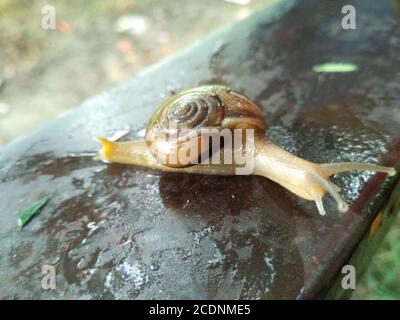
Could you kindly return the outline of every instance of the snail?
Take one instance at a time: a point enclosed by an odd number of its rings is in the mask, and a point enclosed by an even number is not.
[[[391,176],[397,174],[394,168],[365,163],[349,162],[318,164],[303,159],[287,151],[275,144],[265,135],[266,124],[257,105],[244,95],[225,86],[211,85],[194,88],[174,95],[166,99],[155,112],[148,123],[144,140],[124,141],[111,141],[102,137],[95,137],[103,145],[97,156],[103,161],[136,165],[165,171],[217,175],[235,175],[240,167],[236,158],[230,162],[224,160],[235,154],[250,155],[253,162],[253,170],[247,174],[259,175],[274,181],[303,199],[314,201],[320,214],[325,214],[322,198],[327,192],[335,199],[339,212],[346,212],[349,206],[340,195],[340,188],[330,181],[330,177],[340,172],[365,170],[383,172]],[[210,141],[228,141],[230,137],[226,133],[239,132],[243,135],[234,135],[231,139],[238,148],[229,147],[225,144],[217,150],[210,147]],[[216,156],[221,161],[217,163],[210,161]],[[210,130],[213,134],[203,135],[206,129]]]

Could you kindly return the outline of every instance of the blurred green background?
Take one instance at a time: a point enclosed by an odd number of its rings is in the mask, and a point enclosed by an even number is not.
[[[134,75],[144,68],[152,64],[203,37],[213,30],[246,17],[255,11],[277,0],[139,0],[116,0],[112,1],[90,0],[0,0],[0,145],[4,145],[26,133],[63,111],[80,104],[83,100],[110,88]],[[41,11],[44,5],[52,5],[56,12],[56,30],[46,30],[41,27],[41,21],[44,16]]]
[[[352,299],[383,299],[396,300],[400,299],[400,221],[398,211],[396,221],[387,234],[377,252],[372,258],[372,260],[365,274],[358,280],[357,287],[352,296]]]
[[[152,64],[201,38],[215,29],[244,18],[254,12],[279,0],[142,0],[138,1],[126,0],[105,1],[95,0],[59,0],[55,1],[9,0],[0,0],[0,146],[8,143],[27,133],[42,123],[101,91],[108,89],[134,75],[147,66]],[[400,222],[398,218],[380,249],[373,259],[367,272],[357,284],[353,299],[400,299]],[[42,15],[41,10],[47,3],[56,9],[56,30],[44,30],[41,26]]]

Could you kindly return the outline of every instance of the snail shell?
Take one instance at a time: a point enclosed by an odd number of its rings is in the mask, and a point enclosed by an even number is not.
[[[184,167],[198,164],[201,157],[210,157],[209,136],[201,134],[204,129],[217,129],[211,132],[218,133],[225,129],[231,130],[236,129],[254,129],[255,134],[260,133],[264,134],[266,127],[259,108],[245,96],[226,87],[220,86],[203,86],[174,95],[161,104],[150,120],[146,130],[145,140],[149,149],[158,162],[171,167]],[[190,161],[182,163],[182,155]]]

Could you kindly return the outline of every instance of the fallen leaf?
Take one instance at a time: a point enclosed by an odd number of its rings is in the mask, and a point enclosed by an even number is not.
[[[33,203],[30,207],[26,209],[19,214],[18,223],[18,225],[22,227],[28,223],[33,217],[40,213],[41,210],[46,204],[50,199],[50,196],[46,196]]]
[[[336,63],[332,62],[334,63],[326,63],[313,66],[313,71],[319,73],[342,73],[353,72],[358,70],[358,66],[354,64],[348,63],[344,63],[338,62],[340,63]]]

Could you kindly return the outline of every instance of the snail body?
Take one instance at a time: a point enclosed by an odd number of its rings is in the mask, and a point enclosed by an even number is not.
[[[336,200],[340,212],[348,211],[348,206],[339,193],[339,188],[329,180],[330,176],[343,171],[366,170],[383,172],[393,176],[396,172],[394,168],[362,163],[350,162],[327,164],[319,164],[308,161],[288,152],[270,141],[265,135],[266,125],[259,108],[247,97],[229,88],[222,86],[205,86],[192,89],[176,94],[165,100],[155,112],[148,123],[144,140],[113,142],[101,137],[96,138],[103,145],[98,157],[104,161],[136,165],[165,171],[217,175],[235,175],[241,166],[235,157],[238,153],[252,161],[252,171],[245,173],[263,176],[272,180],[304,199],[314,201],[321,215],[325,214],[322,199],[327,192]],[[214,148],[214,141],[222,143],[222,147]],[[214,156],[221,161],[213,163]]]

